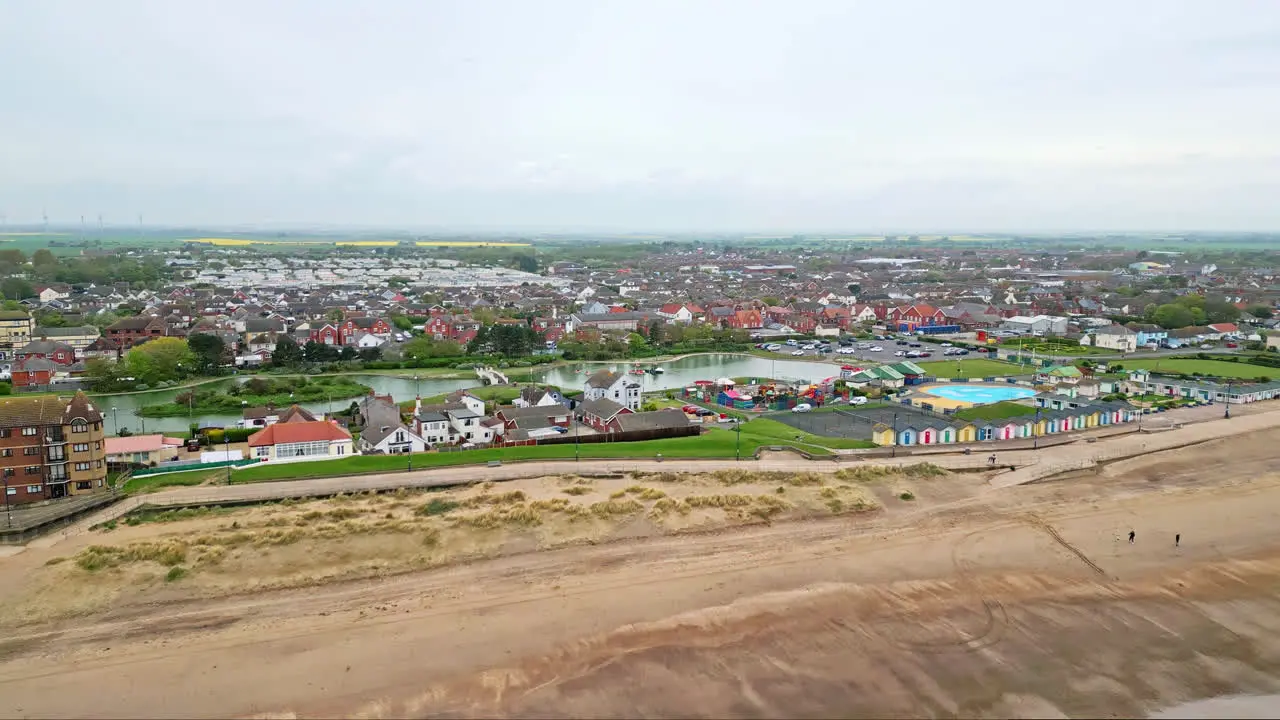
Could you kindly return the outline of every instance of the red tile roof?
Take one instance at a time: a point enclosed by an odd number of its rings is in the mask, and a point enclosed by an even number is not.
[[[290,443],[342,440],[351,440],[351,435],[341,428],[327,421],[276,423],[251,436],[248,441],[249,446],[254,447]]]

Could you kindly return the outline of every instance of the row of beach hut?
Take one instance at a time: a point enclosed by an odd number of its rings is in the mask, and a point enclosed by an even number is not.
[[[898,445],[902,446],[964,443],[1031,438],[1130,422],[1136,418],[1138,411],[1124,403],[1101,402],[1082,407],[1062,410],[1043,410],[1039,414],[992,420],[967,421],[947,418],[909,417],[895,427],[880,423],[873,427],[872,441],[881,446]]]

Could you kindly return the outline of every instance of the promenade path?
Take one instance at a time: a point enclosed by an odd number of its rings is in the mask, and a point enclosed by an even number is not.
[[[1006,469],[991,476],[990,487],[994,490],[1032,482],[1066,472],[1090,468],[1104,462],[1280,427],[1280,407],[1253,407],[1228,419],[1201,420],[1171,429],[1096,438],[1089,443],[1085,434],[1076,442],[1045,448],[976,450],[971,454],[922,454],[875,458],[844,455],[836,459],[806,461],[791,452],[764,453],[759,459],[596,459],[517,462],[494,466],[481,465],[427,469],[416,471],[287,481],[182,487],[131,497],[86,517],[76,524],[31,541],[32,547],[47,547],[102,522],[118,518],[144,505],[157,508],[258,502],[408,488],[419,489],[542,476],[647,472],[692,473],[731,469],[766,471],[808,471],[827,472],[861,465],[902,466],[928,462],[952,470],[978,470],[989,467],[989,454],[996,454],[996,468]]]

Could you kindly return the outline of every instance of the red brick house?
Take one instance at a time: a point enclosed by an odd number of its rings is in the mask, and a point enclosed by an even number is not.
[[[14,388],[22,388],[41,387],[50,385],[59,367],[52,361],[41,358],[33,358],[29,360],[18,362],[11,372],[11,380]]]
[[[905,324],[913,326],[924,326],[943,325],[947,324],[946,317],[942,310],[926,304],[914,304],[892,308],[887,319],[894,324]]]
[[[366,333],[382,338],[390,337],[392,330],[391,324],[383,318],[361,317],[354,317],[346,320],[338,326],[340,334],[340,345],[354,344],[357,338]]]
[[[168,336],[172,333],[167,323],[162,319],[156,316],[138,316],[120,319],[105,329],[105,336],[115,342],[125,351],[145,339]]]
[[[630,409],[607,398],[584,401],[579,407],[578,411],[583,422],[599,432],[606,433],[619,432],[622,428],[618,421],[619,416],[633,413]]]
[[[764,327],[760,311],[755,309],[740,309],[735,311],[733,315],[727,319],[729,327],[737,329],[758,329]]]
[[[326,345],[342,345],[342,334],[340,330],[336,325],[330,324],[326,324],[318,328],[314,328],[309,331],[309,340]]]
[[[74,348],[68,344],[44,339],[38,339],[30,342],[15,352],[15,360],[20,362],[32,359],[45,359],[62,366],[67,366],[75,363],[75,355]]]

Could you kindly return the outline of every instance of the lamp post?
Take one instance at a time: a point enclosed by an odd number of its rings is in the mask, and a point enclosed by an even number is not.
[[[1037,405],[1035,413],[1035,422],[1033,426],[1033,449],[1038,449],[1038,430],[1041,412],[1041,407]]]
[[[735,418],[736,443],[735,450],[735,460],[740,462],[741,426],[741,418]]]
[[[1231,381],[1228,381],[1227,386],[1226,402],[1224,404],[1224,419],[1230,419],[1231,388]]]
[[[896,457],[896,448],[899,443],[899,439],[896,428],[898,415],[896,411],[893,415],[892,423],[893,439],[891,453],[891,457]]]
[[[580,429],[581,419],[577,412],[577,401],[574,401],[573,416],[572,414],[575,431],[575,462],[580,462]]]
[[[118,407],[112,407],[111,410],[113,415],[115,434],[119,436],[118,410]]]

